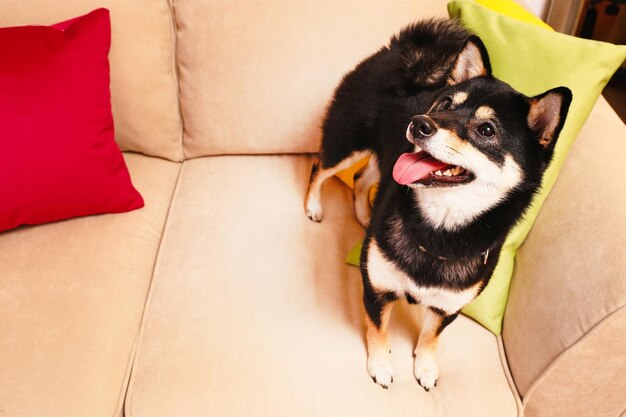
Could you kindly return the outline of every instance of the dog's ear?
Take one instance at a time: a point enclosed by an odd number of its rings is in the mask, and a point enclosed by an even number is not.
[[[538,139],[540,145],[547,150],[553,150],[558,136],[563,126],[572,100],[572,93],[570,89],[566,87],[557,87],[535,97],[529,98],[529,110],[527,118],[528,125],[535,134]]]
[[[491,75],[491,66],[489,60],[488,53],[485,46],[479,37],[471,35],[467,40],[464,46],[458,56],[449,77],[448,82],[449,85],[454,85],[472,78],[483,76]]]

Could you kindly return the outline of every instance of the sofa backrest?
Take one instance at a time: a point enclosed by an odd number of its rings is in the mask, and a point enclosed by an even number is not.
[[[387,43],[391,35],[407,24],[422,18],[446,15],[446,1],[418,2],[411,0],[317,0],[228,1],[222,0],[63,0],[41,6],[40,0],[4,0],[0,12],[0,26],[39,24],[48,25],[84,14],[98,7],[110,9],[112,25],[112,43],[110,55],[112,102],[117,141],[122,149],[178,161],[188,158],[222,154],[287,153],[318,152],[320,139],[320,127],[326,107],[338,82],[357,63]]]
[[[181,108],[185,125],[184,149],[186,158],[220,154],[261,153],[297,153],[318,151],[322,118],[335,86],[354,65],[389,42],[389,37],[403,26],[424,17],[446,16],[446,1],[382,0],[276,0],[270,1],[172,0],[177,26],[177,47]]]
[[[38,0],[2,0],[0,7],[0,27],[41,24],[48,25],[69,19],[89,12],[102,6],[110,10],[112,33],[112,42],[110,54],[112,103],[117,142],[123,150],[129,150],[174,160],[182,160],[182,124],[178,100],[178,87],[175,75],[174,48],[175,33],[170,6],[167,0],[68,0],[45,2]]]

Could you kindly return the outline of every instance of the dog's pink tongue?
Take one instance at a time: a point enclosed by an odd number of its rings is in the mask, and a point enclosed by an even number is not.
[[[448,166],[448,164],[434,158],[424,151],[416,153],[404,153],[399,157],[394,166],[392,174],[395,181],[402,185],[410,184],[421,179],[430,173],[439,170]]]

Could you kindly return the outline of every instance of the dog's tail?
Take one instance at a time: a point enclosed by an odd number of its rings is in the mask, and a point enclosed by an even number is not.
[[[402,61],[403,66],[399,74],[389,81],[399,88],[411,90],[426,87],[434,87],[444,84],[458,54],[462,49],[470,34],[456,19],[430,19],[416,22],[407,26],[391,39],[389,49],[396,52]]]

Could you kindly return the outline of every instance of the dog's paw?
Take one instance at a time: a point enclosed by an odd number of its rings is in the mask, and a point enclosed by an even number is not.
[[[322,207],[319,201],[309,200],[306,204],[305,209],[305,213],[309,219],[315,222],[321,222],[323,218],[323,212]]]
[[[382,357],[368,357],[367,365],[368,373],[372,378],[374,382],[380,385],[385,389],[387,389],[393,381],[392,368],[391,364],[387,358]]]
[[[439,369],[435,358],[431,355],[424,355],[422,356],[416,356],[414,364],[414,375],[420,385],[427,391],[436,386],[439,375]]]
[[[322,212],[314,211],[307,209],[306,208],[305,212],[308,218],[313,221],[318,223],[322,221],[323,217],[323,213]]]

